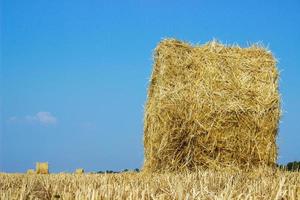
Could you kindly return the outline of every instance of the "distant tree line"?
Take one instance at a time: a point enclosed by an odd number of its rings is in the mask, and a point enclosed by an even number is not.
[[[294,162],[290,162],[285,165],[277,165],[279,168],[284,169],[290,171],[300,171],[300,161],[292,161]]]
[[[277,165],[277,167],[278,167],[285,170],[290,171],[300,171],[300,161],[292,161],[294,162],[290,162],[285,165]],[[129,171],[134,172],[138,172],[140,171],[139,168],[136,168],[132,170],[126,169],[125,169],[121,171],[115,171],[111,170],[101,171],[95,172],[101,174],[103,173],[112,174],[116,173],[129,172]]]
[[[121,171],[115,171],[111,170],[101,171],[95,172],[100,174],[105,173],[112,174],[116,173],[129,172],[130,171],[135,172],[139,172],[140,171],[139,168],[135,168],[134,170],[125,169]]]

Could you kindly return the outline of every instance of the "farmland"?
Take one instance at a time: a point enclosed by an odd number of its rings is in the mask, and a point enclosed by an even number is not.
[[[0,199],[6,200],[17,199],[116,199],[259,199],[277,199],[300,200],[300,173],[276,170],[258,170],[251,172],[239,172],[223,171],[199,170],[195,172],[167,173],[162,173],[158,174],[129,172],[114,174],[68,174],[64,173],[39,175],[35,174],[0,174]]]

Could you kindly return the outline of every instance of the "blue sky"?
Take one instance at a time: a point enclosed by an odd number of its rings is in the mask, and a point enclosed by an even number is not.
[[[49,161],[52,172],[69,171],[82,167],[88,171],[107,170],[118,170],[141,167],[143,160],[143,108],[146,98],[147,86],[151,72],[152,52],[158,42],[164,37],[173,37],[195,43],[204,43],[214,38],[228,44],[237,43],[245,47],[249,43],[262,42],[270,48],[279,61],[278,66],[281,72],[280,88],[282,95],[284,113],[281,121],[278,141],[279,147],[279,162],[284,163],[295,160],[300,160],[300,105],[300,82],[299,78],[300,70],[300,1],[261,1],[257,0],[247,1],[160,1],[156,0],[122,1],[29,0],[25,1],[9,0],[1,0],[1,61],[0,76],[1,80],[0,97],[0,171],[13,172],[23,172],[30,168],[34,168],[35,161]]]

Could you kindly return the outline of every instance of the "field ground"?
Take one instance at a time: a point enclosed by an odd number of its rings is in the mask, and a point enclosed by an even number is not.
[[[91,200],[100,199],[198,199],[208,200],[213,199],[247,199],[264,200],[268,199],[289,200],[300,200],[300,172],[266,171],[258,171],[250,173],[236,172],[218,172],[201,170],[191,173],[185,172],[178,174],[173,174],[169,173],[163,174],[151,174],[130,172],[115,174],[84,174],[80,175],[70,174],[31,175],[21,174],[0,174],[0,200],[26,199],[89,199]]]

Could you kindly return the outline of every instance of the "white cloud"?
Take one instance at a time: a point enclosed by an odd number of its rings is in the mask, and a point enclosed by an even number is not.
[[[53,115],[52,116],[50,112],[38,112],[35,117],[36,117],[39,122],[43,124],[56,124],[57,122],[56,116],[55,118]]]
[[[34,115],[28,115],[23,118],[18,118],[15,116],[10,117],[8,120],[9,122],[24,121],[30,123],[39,123],[45,125],[53,125],[57,123],[57,118],[54,116],[49,112],[40,111]]]

